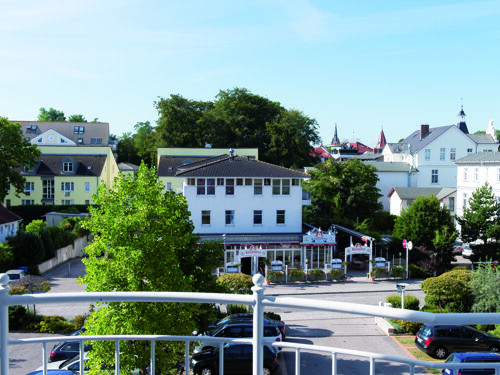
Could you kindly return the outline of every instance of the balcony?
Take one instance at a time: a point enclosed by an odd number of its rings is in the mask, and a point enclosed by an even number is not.
[[[118,349],[120,340],[144,340],[153,343],[157,341],[179,341],[185,343],[184,366],[189,369],[189,344],[194,341],[201,341],[200,336],[123,335],[105,336],[63,336],[43,338],[37,337],[15,340],[8,340],[8,306],[18,305],[74,303],[82,302],[93,303],[98,301],[109,302],[166,302],[238,304],[252,306],[254,313],[254,331],[259,333],[252,338],[246,339],[216,338],[210,337],[211,341],[216,340],[221,345],[226,342],[245,342],[253,344],[253,374],[262,374],[263,354],[263,308],[283,307],[289,309],[308,309],[316,311],[332,312],[415,321],[436,324],[498,324],[500,320],[500,313],[438,314],[379,306],[301,298],[264,295],[264,278],[259,274],[254,276],[253,295],[216,294],[212,293],[142,292],[114,292],[42,294],[8,296],[8,275],[1,274],[0,282],[0,374],[7,375],[9,363],[9,345],[21,345],[31,343],[40,343],[41,363],[46,374],[48,353],[48,345],[55,342],[73,340],[81,343],[88,340],[113,340],[116,344],[116,359],[115,374],[119,373],[120,354]],[[404,371],[398,373],[413,374],[422,367],[440,369],[445,368],[477,368],[482,365],[477,363],[459,364],[448,364],[420,361],[408,358],[335,347],[312,345],[300,343],[282,342],[274,344],[292,352],[295,365],[294,375],[301,375],[301,355],[305,352],[312,352],[328,356],[331,364],[331,375],[340,374],[339,357],[346,355],[366,363],[367,374],[384,373],[388,363]],[[151,345],[149,372],[155,374],[155,360],[154,345]],[[496,375],[500,374],[500,363],[492,363],[487,366],[496,370]],[[222,365],[218,373],[223,375]]]

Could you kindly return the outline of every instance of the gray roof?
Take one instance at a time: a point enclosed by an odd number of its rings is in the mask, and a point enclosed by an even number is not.
[[[495,138],[488,134],[468,134],[469,138],[470,138],[475,142],[481,144],[496,144],[497,142],[497,140]]]
[[[404,143],[388,143],[387,142],[386,147],[388,147],[392,153],[397,153],[408,152],[408,144]]]
[[[365,152],[365,153],[355,156],[355,158],[360,160],[363,161],[372,161],[383,160],[384,157],[382,153]]]
[[[106,161],[107,157],[106,155],[58,155],[42,154],[34,171],[30,171],[26,172],[19,169],[19,172],[24,176],[100,176]],[[74,164],[72,173],[67,172],[63,172],[63,162],[71,162]]]
[[[500,152],[496,151],[498,152],[480,152],[473,154],[467,156],[459,159],[454,163],[458,164],[469,164],[483,163],[481,164],[488,163],[500,163]]]
[[[123,163],[118,163],[118,169],[121,171],[137,171],[139,170],[139,166],[135,165],[136,164],[125,162],[121,162]]]
[[[427,197],[431,195],[436,196],[440,200],[456,192],[456,188],[438,188],[440,187],[432,188],[420,188],[412,187],[408,188],[404,187],[397,187],[393,189],[398,195],[402,199],[408,200],[409,199],[415,199],[422,195]]]
[[[456,125],[449,125],[447,126],[443,126],[434,128],[430,128],[428,133],[421,139],[420,136],[420,129],[415,131],[405,139],[401,142],[410,145],[411,152],[418,152],[423,149],[432,142],[444,133],[455,126],[456,129]]]
[[[411,167],[409,163],[403,162],[393,162],[373,161],[365,161],[364,164],[373,166],[376,168],[377,172],[409,172]],[[414,171],[414,169],[411,170]]]
[[[304,178],[309,177],[307,174],[261,161],[250,157],[222,155],[210,158],[203,161],[184,165],[182,169],[178,169],[176,176],[181,177],[258,177],[281,178]]]

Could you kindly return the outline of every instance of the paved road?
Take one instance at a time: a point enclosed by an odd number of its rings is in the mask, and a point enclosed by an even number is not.
[[[274,311],[279,313],[289,326],[287,341],[360,350],[405,357],[409,355],[392,339],[385,335],[376,325],[373,318],[356,315],[305,310],[294,310],[278,308]],[[388,295],[396,293],[396,281],[381,281],[369,282],[364,273],[358,272],[347,283],[326,283],[286,285],[271,285],[266,288],[265,295],[292,296],[302,298],[348,302],[378,305]],[[52,287],[51,293],[84,291],[84,286],[78,284],[75,278],[84,274],[85,270],[80,260],[73,260],[43,275],[50,279]],[[41,345],[33,344],[28,346],[10,346],[9,351],[11,357],[9,375],[23,375],[41,365]],[[327,356],[315,353],[303,352],[301,356],[301,374],[320,374],[331,373],[331,359]],[[58,314],[69,318],[88,312],[89,305],[80,303],[69,306],[41,305],[36,308],[43,314]],[[354,357],[339,356],[338,366],[339,374],[351,374],[368,373],[369,363]],[[293,351],[285,350],[281,357],[281,375],[295,374],[295,359]],[[377,367],[376,374],[403,374],[409,371],[404,367],[388,363]],[[423,299],[419,281],[409,280],[409,293]],[[9,338],[32,337],[34,334],[22,334],[12,333]]]

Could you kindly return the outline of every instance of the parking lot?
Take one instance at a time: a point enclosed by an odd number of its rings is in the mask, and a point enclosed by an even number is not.
[[[375,323],[373,317],[321,311],[278,309],[276,311],[288,325],[287,341],[306,344],[314,344],[408,357],[408,353],[395,341],[384,333]],[[331,301],[336,301],[377,305],[389,295],[397,293],[395,280],[387,280],[369,281],[363,273],[359,272],[345,282],[334,282],[306,283],[267,286],[265,294]],[[84,291],[84,287],[76,282],[76,277],[83,274],[84,268],[79,260],[73,260],[68,264],[63,265],[45,275],[50,280],[52,287],[51,293]],[[11,346],[9,350],[11,357],[9,373],[15,375],[25,374],[41,365],[41,345],[31,344],[27,346]],[[331,356],[309,352],[301,352],[301,374],[322,374],[331,372]],[[363,361],[358,357],[338,355],[338,374],[349,374],[368,373],[369,361]],[[88,311],[88,304],[73,304],[69,306],[58,306],[44,305],[37,306],[37,311],[43,314],[58,314],[70,318]],[[280,356],[280,374],[295,374],[295,355],[293,350],[285,349]],[[390,374],[402,374],[409,373],[405,366],[388,363],[377,365],[377,373]],[[408,294],[414,295],[423,301],[423,294],[420,290],[420,280],[408,280]],[[33,334],[12,333],[10,338],[32,337]]]

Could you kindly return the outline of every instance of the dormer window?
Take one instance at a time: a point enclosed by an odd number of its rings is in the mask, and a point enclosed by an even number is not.
[[[73,134],[84,134],[85,130],[85,127],[83,126],[74,126],[74,129]]]
[[[73,172],[73,163],[71,162],[63,162],[63,172]]]
[[[37,125],[28,125],[26,129],[26,134],[36,134],[37,132]]]

